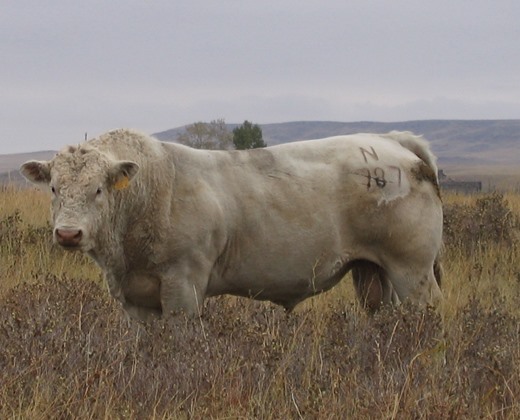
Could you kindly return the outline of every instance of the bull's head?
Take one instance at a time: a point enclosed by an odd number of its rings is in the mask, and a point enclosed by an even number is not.
[[[52,194],[52,201],[51,210],[54,229],[53,233],[55,241],[65,248],[73,250],[90,251],[96,248],[96,242],[101,229],[106,230],[114,221],[114,197],[119,191],[127,188],[130,181],[138,171],[139,167],[135,162],[117,160],[98,150],[87,146],[69,147],[60,152],[51,161],[28,161],[21,166],[21,173],[30,181],[49,190]]]

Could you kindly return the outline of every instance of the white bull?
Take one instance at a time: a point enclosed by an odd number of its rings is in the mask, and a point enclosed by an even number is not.
[[[206,151],[158,141],[145,135],[127,130],[115,130],[76,147],[69,146],[49,161],[28,161],[20,169],[29,180],[52,190],[52,213],[55,241],[65,248],[87,252],[103,270],[111,293],[133,317],[144,320],[157,315],[180,311],[198,315],[207,296],[230,294],[272,301],[290,310],[302,300],[331,288],[352,269],[357,293],[363,304],[372,311],[384,303],[398,303],[407,299],[422,305],[435,304],[441,297],[437,261],[442,239],[442,211],[435,160],[424,140],[410,133],[362,134],[299,142],[246,151]]]

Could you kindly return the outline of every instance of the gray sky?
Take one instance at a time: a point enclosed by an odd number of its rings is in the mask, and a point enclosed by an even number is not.
[[[195,122],[223,118],[230,123],[240,123],[247,119],[257,124],[298,120],[375,121],[398,121],[418,119],[520,119],[520,2],[516,0],[333,0],[87,0],[80,2],[65,0],[2,0],[0,17],[0,154],[58,148],[81,141],[86,131],[91,137],[113,128],[128,127],[151,133]]]

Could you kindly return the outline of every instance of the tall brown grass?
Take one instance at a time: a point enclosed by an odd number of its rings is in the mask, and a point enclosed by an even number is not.
[[[365,314],[356,301],[349,276],[333,290],[305,302],[290,316],[277,306],[241,298],[223,297],[208,299],[204,314],[198,319],[168,318],[147,326],[128,321],[117,304],[108,295],[97,268],[82,255],[64,252],[52,245],[46,196],[36,191],[4,188],[0,193],[0,418],[332,418],[520,418],[520,282],[519,233],[520,195],[445,196],[444,302],[438,310],[420,310],[410,304],[384,309],[372,316]]]

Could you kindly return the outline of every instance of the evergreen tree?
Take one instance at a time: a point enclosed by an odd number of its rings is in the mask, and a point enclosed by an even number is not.
[[[257,148],[266,147],[267,145],[264,141],[262,135],[262,131],[259,125],[255,124],[254,125],[250,122],[246,120],[241,126],[237,127],[233,131],[233,142],[235,149],[240,150],[250,149]]]

